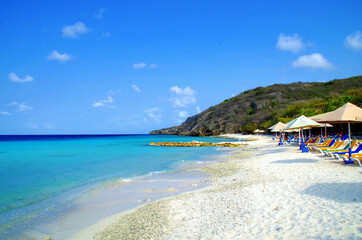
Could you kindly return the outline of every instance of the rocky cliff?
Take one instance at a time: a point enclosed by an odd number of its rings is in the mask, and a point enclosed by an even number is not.
[[[361,106],[362,82],[362,76],[358,76],[345,79],[334,80],[327,82],[318,82],[308,83],[300,82],[288,84],[277,84],[266,87],[260,87],[246,91],[204,111],[194,116],[188,118],[185,122],[178,126],[151,131],[150,134],[155,134],[204,136],[217,135],[225,133],[243,133],[250,132],[257,128],[265,129],[278,121],[287,121],[301,114],[309,116],[329,111],[334,107],[344,102],[349,101]]]

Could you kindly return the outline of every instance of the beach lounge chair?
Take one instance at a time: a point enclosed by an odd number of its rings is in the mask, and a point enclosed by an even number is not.
[[[333,153],[333,156],[341,160],[342,160],[342,157],[341,156],[346,154],[346,152],[335,152],[337,153]],[[358,147],[355,150],[351,151],[351,155],[352,154],[360,153],[360,152],[362,149],[362,143],[359,143]],[[349,151],[347,151],[347,152],[349,156]]]
[[[362,153],[354,153],[356,154],[352,154],[351,159],[352,161],[353,159],[353,161],[358,163],[360,167],[362,167],[362,163],[361,165],[362,159]],[[344,160],[348,160],[349,158],[349,154],[345,154],[347,155],[342,155],[342,159]]]
[[[323,151],[326,156],[334,157],[333,154],[339,152],[346,152],[346,154],[349,150],[349,146],[350,147],[349,143],[343,148],[337,149],[325,150]],[[354,149],[355,147],[358,142],[357,140],[353,140],[351,144],[351,149]]]
[[[325,138],[326,139],[321,138],[321,142],[319,144],[318,142],[314,143],[308,144],[308,147],[312,150],[313,147],[318,146],[325,146],[329,145],[329,144],[332,140],[335,137],[331,137],[332,136]]]
[[[339,137],[338,136],[333,138],[331,137],[330,139],[326,140],[324,144],[318,145],[316,145],[308,146],[310,150],[314,150],[317,151],[317,148],[320,147],[328,147],[332,146]]]
[[[315,143],[319,141],[319,137],[315,137],[311,138],[307,141],[305,142],[306,146],[307,144],[311,144]]]
[[[348,144],[348,141],[338,140],[331,146],[329,147],[318,147],[317,150],[321,152],[319,153],[323,153],[324,150],[333,150],[338,149],[344,145]]]

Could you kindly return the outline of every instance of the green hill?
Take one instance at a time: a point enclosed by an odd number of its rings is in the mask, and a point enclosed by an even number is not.
[[[225,133],[249,133],[257,128],[262,129],[266,129],[270,126],[279,121],[286,122],[302,114],[310,116],[334,110],[348,101],[362,107],[362,76],[348,78],[335,80],[327,82],[316,82],[308,83],[300,82],[288,84],[276,84],[266,87],[260,87],[246,91],[204,111],[194,116],[190,117],[183,123],[179,126],[152,131],[150,134],[170,134],[181,135],[204,136],[217,135]]]

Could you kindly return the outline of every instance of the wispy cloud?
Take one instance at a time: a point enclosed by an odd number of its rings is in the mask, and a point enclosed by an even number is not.
[[[184,110],[178,110],[177,113],[178,117],[183,118],[185,118],[189,116],[188,112]]]
[[[130,86],[133,88],[134,92],[135,91],[139,93],[141,93],[141,91],[137,86],[133,84],[133,85]]]
[[[140,62],[138,63],[133,64],[133,68],[138,69],[142,69],[147,67],[150,68],[155,69],[153,68],[157,68],[160,66],[154,63],[150,64],[149,64],[142,62]]]
[[[162,118],[162,115],[160,113],[161,109],[154,107],[156,108],[153,108],[145,110],[144,111],[147,115],[148,117],[157,122],[160,122]]]
[[[100,8],[96,14],[94,14],[94,16],[95,18],[100,20],[103,19],[103,15],[106,10],[105,8]]]
[[[174,86],[169,89],[170,93],[171,91],[172,96],[169,100],[173,103],[173,107],[186,107],[191,104],[195,104],[196,102],[195,92],[191,87],[187,87],[183,89],[177,86]]]
[[[16,111],[17,112],[21,112],[26,111],[33,110],[33,107],[32,107],[28,105],[24,102],[20,102],[14,101],[14,102],[7,104],[10,106],[15,106],[16,108],[15,112]]]
[[[199,106],[196,106],[196,111],[197,113],[201,113],[201,110]]]
[[[25,83],[26,82],[31,82],[35,79],[32,76],[28,75],[27,75],[22,79],[16,74],[12,72],[8,74],[9,80],[13,82]]]
[[[359,31],[356,32],[351,34],[346,37],[344,43],[345,41],[345,46],[354,50],[359,51],[357,50],[362,50],[362,33]]]
[[[313,69],[319,69],[317,68],[325,69],[329,69],[333,67],[333,64],[328,61],[322,54],[318,53],[314,53],[310,55],[305,55],[301,56],[292,63],[292,66],[295,67],[301,67]]]
[[[3,115],[8,116],[12,114],[8,112],[7,112],[3,111],[5,112],[0,112],[0,115]]]
[[[121,89],[116,89],[118,90],[110,90],[109,93],[113,95],[116,95],[121,93],[122,92]]]
[[[141,62],[133,64],[133,68],[137,69],[141,69],[146,67],[148,65],[146,63]]]
[[[81,22],[77,22],[72,25],[66,26],[62,28],[62,36],[68,38],[77,38],[81,35],[85,34],[90,31],[89,30],[85,25],[85,24]]]
[[[107,99],[98,101],[93,104],[92,106],[96,108],[99,107],[108,107],[113,108],[112,104],[114,101],[114,99],[112,97],[108,96]]]
[[[49,54],[48,59],[49,60],[57,60],[61,62],[66,62],[71,60],[72,58],[72,56],[65,53],[62,54],[55,50],[54,50]]]
[[[287,35],[283,34],[285,33],[281,33],[279,36],[276,46],[279,49],[285,51],[289,51],[293,53],[297,53],[304,49],[307,46],[311,45],[311,43],[303,43],[302,38],[297,35],[299,34]]]

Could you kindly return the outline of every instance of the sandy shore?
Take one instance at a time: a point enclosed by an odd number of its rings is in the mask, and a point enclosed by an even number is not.
[[[209,165],[203,170],[211,174],[212,184],[206,188],[153,202],[130,211],[107,218],[95,225],[75,235],[73,239],[132,239],[362,239],[362,169],[356,165],[345,165],[339,161],[330,159],[315,153],[301,153],[296,146],[277,146],[277,142],[268,137],[254,137],[238,135],[227,135],[233,137],[249,140],[249,147],[245,149],[237,149],[222,162]]]

